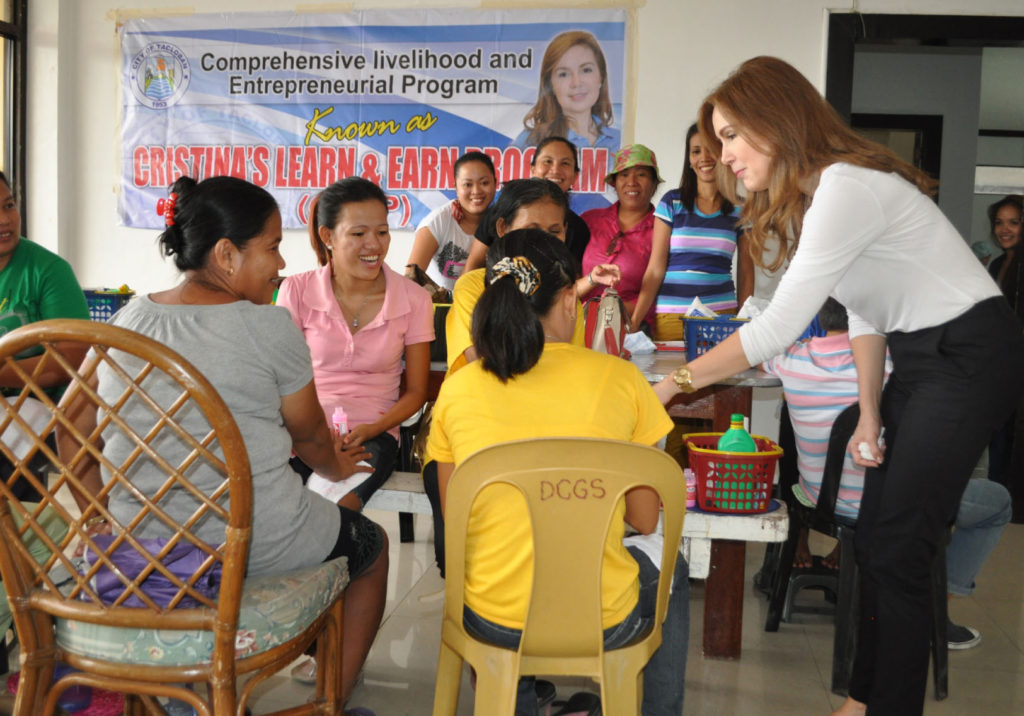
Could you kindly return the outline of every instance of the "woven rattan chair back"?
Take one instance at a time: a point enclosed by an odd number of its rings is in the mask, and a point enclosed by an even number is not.
[[[88,671],[90,664],[56,649],[53,626],[55,617],[108,626],[213,632],[213,660],[206,665],[211,681],[234,686],[235,637],[250,533],[252,501],[249,461],[242,437],[227,405],[198,370],[166,346],[132,331],[91,321],[57,320],[30,324],[0,339],[0,371],[16,373],[25,386],[5,400],[0,416],[0,453],[15,466],[9,478],[0,482],[0,569],[21,643],[22,676],[16,711],[35,714],[50,687],[55,656]],[[165,565],[172,550],[190,548],[200,565],[194,574],[177,574]],[[23,416],[27,402],[35,400],[44,406],[50,418],[35,428]],[[59,350],[70,343],[86,344],[90,352],[81,366],[71,364]],[[128,546],[138,553],[136,574],[127,574],[113,553]],[[55,511],[67,529],[58,541],[39,519],[44,512]],[[137,670],[128,665],[93,665],[107,677],[130,679]],[[108,506],[128,496],[138,504],[137,513],[127,521]],[[41,495],[39,502],[21,502],[13,486],[23,479]],[[113,543],[100,545],[92,533],[100,517],[112,526]],[[223,523],[219,544],[196,536],[199,527]],[[142,584],[158,574],[166,584],[163,599],[154,598]],[[26,545],[35,539],[46,544],[50,555],[40,562],[32,558]],[[201,578],[220,571],[219,596],[201,588]],[[42,351],[30,374],[15,360],[30,351]],[[102,447],[117,441],[125,458],[115,464],[105,455]],[[136,536],[145,525],[164,539],[159,547]],[[113,582],[101,596],[96,580],[102,569]],[[144,471],[155,490],[143,491],[134,481]],[[84,562],[73,553],[83,543],[95,560]],[[62,400],[54,400],[52,386],[67,384]],[[101,474],[103,479],[96,494],[88,486]],[[183,680],[180,668],[162,675]],[[101,373],[105,385],[102,396],[97,388]],[[46,437],[55,432],[59,450]],[[132,425],[123,418],[127,410],[133,415]],[[159,669],[145,678],[160,677]]]

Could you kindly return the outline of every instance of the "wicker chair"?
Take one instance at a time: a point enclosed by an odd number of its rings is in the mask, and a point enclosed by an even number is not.
[[[319,669],[314,700],[287,713],[341,714],[341,596],[348,579],[345,558],[287,574],[245,579],[252,514],[252,488],[247,451],[231,413],[211,384],[194,367],[164,345],[131,331],[90,321],[54,320],[25,326],[0,339],[0,369],[18,371],[26,386],[0,410],[0,451],[16,465],[10,480],[0,482],[0,574],[8,591],[21,646],[21,674],[14,714],[52,714],[60,693],[74,685],[88,685],[126,693],[126,713],[163,713],[157,695],[186,700],[199,714],[242,715],[256,685],[290,663],[316,640]],[[48,426],[35,432],[19,414],[20,407],[36,398],[51,412]],[[126,522],[118,521],[106,504],[119,490],[138,501],[138,515]],[[9,488],[21,474],[44,496],[39,506],[22,505]],[[69,364],[56,348],[64,342],[86,343],[92,351],[81,367]],[[49,537],[38,519],[45,508],[57,511],[68,532],[59,541]],[[183,574],[168,566],[174,549],[189,551],[200,566]],[[32,346],[42,346],[43,358],[28,375],[13,358]],[[195,535],[213,519],[224,523],[223,544],[212,545]],[[115,465],[101,451],[112,440],[127,441],[129,458]],[[66,379],[69,388],[58,406],[39,383],[51,385],[55,375]],[[27,466],[41,452],[50,463],[50,480],[41,480]],[[179,523],[168,514],[171,500],[194,505],[192,515]],[[50,556],[38,563],[24,545],[35,539],[48,544]],[[114,536],[110,544],[94,535],[94,517],[108,520]],[[143,525],[158,526],[167,542],[158,545],[137,535]],[[114,550],[136,551],[137,572],[129,572]],[[101,373],[106,386],[116,381],[116,399],[104,400],[96,390]],[[8,447],[15,437],[32,442],[21,459]],[[76,670],[53,682],[55,663],[64,662]],[[81,541],[93,555],[88,562],[73,555]],[[208,576],[220,569],[219,591],[207,589]],[[144,473],[147,485],[159,484],[145,493],[132,482]],[[57,430],[58,453],[44,441],[50,430]],[[159,600],[152,587],[158,579],[164,582],[165,595]],[[152,421],[140,426],[139,407],[148,409]],[[113,583],[100,596],[99,577]],[[133,407],[132,426],[120,413]]]

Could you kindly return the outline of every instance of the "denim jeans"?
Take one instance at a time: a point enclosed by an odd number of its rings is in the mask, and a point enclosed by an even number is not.
[[[975,588],[974,580],[982,565],[999,540],[1004,528],[1012,517],[1012,503],[1010,493],[1002,484],[984,479],[970,479],[966,487],[959,506],[954,531],[946,552],[947,580],[947,589],[950,594],[965,596],[972,594]]]
[[[680,554],[676,562],[672,592],[670,596],[665,621],[662,626],[662,643],[643,670],[643,691],[642,716],[678,716],[682,715],[689,626],[688,564]],[[634,547],[627,547],[628,552],[638,564],[640,593],[637,605],[622,622],[604,630],[604,645],[607,650],[629,645],[650,629],[655,611],[659,569],[642,551]],[[482,640],[511,649],[518,648],[521,635],[520,630],[502,626],[489,621],[466,607],[464,611],[464,626],[470,634]],[[516,716],[536,716],[538,712],[534,676],[520,678],[517,694]]]

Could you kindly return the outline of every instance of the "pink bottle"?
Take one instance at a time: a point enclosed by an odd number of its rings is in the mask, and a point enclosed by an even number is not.
[[[333,412],[331,421],[334,434],[337,436],[342,436],[348,432],[348,426],[347,415],[343,407],[339,406],[336,406]]]
[[[684,472],[686,483],[686,508],[695,508],[697,505],[697,494],[696,496],[697,485],[696,476],[692,469],[686,468]]]

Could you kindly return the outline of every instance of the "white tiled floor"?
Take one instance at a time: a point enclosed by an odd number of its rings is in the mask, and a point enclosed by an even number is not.
[[[765,599],[750,586],[750,579],[759,566],[764,550],[752,545],[748,552],[742,659],[734,662],[707,660],[701,656],[703,583],[694,581],[691,591],[691,626],[684,715],[738,716],[767,714],[826,715],[842,701],[828,689],[831,670],[832,626],[829,617],[798,614],[799,623],[783,624],[778,633],[764,633]],[[400,545],[395,514],[368,511],[368,515],[385,526],[391,539],[391,571],[385,620],[367,663],[362,684],[358,686],[349,705],[370,708],[379,716],[430,715],[439,639],[443,583],[434,567],[429,519],[416,517],[416,543]],[[984,641],[972,650],[950,653],[950,698],[936,703],[929,690],[924,712],[929,716],[1024,714],[1024,525],[1009,525],[998,547],[980,574],[976,595],[950,603],[952,620],[979,628]],[[273,678],[255,705],[257,713],[301,701],[310,691],[282,675]],[[472,691],[463,677],[458,716],[472,715]],[[557,681],[560,699],[589,686],[584,680]]]
[[[742,658],[733,662],[704,659],[701,655],[703,589],[701,581],[691,586],[691,627],[684,716],[740,716],[768,714],[826,715],[842,700],[829,692],[832,626],[828,617],[798,614],[799,623],[782,624],[778,633],[764,633],[765,599],[750,586],[750,579],[759,566],[764,550],[753,545],[748,551]],[[387,527],[391,543],[388,601],[384,621],[350,705],[371,708],[379,716],[422,716],[431,713],[443,598],[441,591],[443,584],[434,565],[429,519],[416,517],[416,542],[400,544],[396,514],[368,511],[368,515]],[[999,716],[1024,713],[1024,525],[1009,525],[1002,539],[980,575],[976,595],[951,602],[950,613],[955,622],[976,626],[983,634],[983,642],[972,650],[950,653],[950,698],[938,703],[928,694],[925,706],[926,716]],[[312,691],[284,674],[274,677],[261,687],[253,709],[256,715],[305,701]],[[593,687],[586,680],[557,680],[559,698],[567,698],[572,692]],[[472,691],[463,677],[458,716],[472,715]],[[0,713],[10,713],[10,700],[0,699]]]

